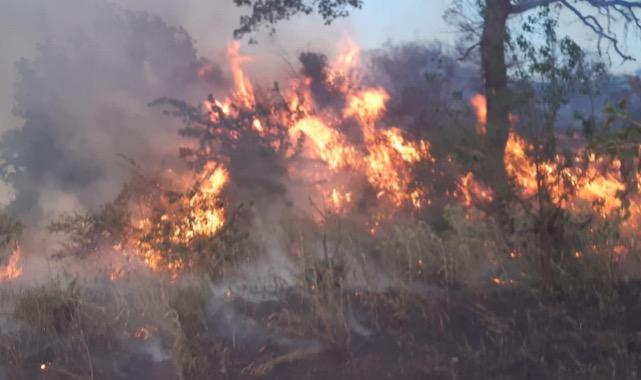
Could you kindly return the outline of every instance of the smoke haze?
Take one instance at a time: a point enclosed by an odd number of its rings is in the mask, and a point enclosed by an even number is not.
[[[1,48],[3,52],[0,62],[0,131],[7,132],[2,139],[2,160],[7,181],[13,185],[13,189],[2,182],[2,203],[12,202],[9,210],[34,217],[50,216],[63,211],[78,211],[94,208],[115,196],[129,173],[118,153],[131,158],[145,168],[157,168],[176,156],[177,121],[165,117],[156,109],[146,105],[158,97],[171,97],[197,104],[210,92],[216,94],[228,81],[227,68],[214,63],[208,66],[204,78],[198,78],[196,72],[206,61],[225,62],[225,49],[241,13],[231,2],[190,0],[182,2],[166,1],[143,1],[137,2],[94,0],[67,0],[63,2],[4,0],[0,17]],[[258,34],[259,45],[245,46],[250,53],[269,52],[261,62],[261,76],[268,84],[282,72],[282,60],[294,60],[297,50],[324,45],[327,40],[338,38],[346,23],[326,30],[325,36],[309,37],[291,32],[317,20],[300,19],[283,25],[282,34],[288,36],[286,44],[280,41],[278,35]],[[188,32],[177,25],[186,25],[205,40],[195,41]]]

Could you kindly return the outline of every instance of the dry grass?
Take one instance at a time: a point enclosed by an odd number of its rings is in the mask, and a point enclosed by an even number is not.
[[[453,207],[445,210],[446,229],[435,230],[428,222],[385,226],[374,237],[352,220],[328,215],[322,223],[294,217],[283,222],[287,254],[296,271],[293,281],[281,286],[271,298],[254,303],[232,295],[220,297],[212,292],[212,277],[205,272],[173,283],[156,276],[131,275],[114,282],[105,277],[65,282],[56,279],[40,287],[3,290],[0,298],[3,317],[0,346],[0,358],[10,378],[83,379],[178,378],[182,379],[293,378],[466,378],[638,378],[641,355],[641,306],[641,285],[631,279],[617,255],[603,255],[620,243],[614,229],[604,225],[589,235],[577,233],[575,241],[587,247],[579,257],[568,252],[556,260],[559,275],[552,281],[540,282],[535,262],[527,257],[527,249],[512,258],[511,249],[534,244],[527,235],[508,236],[478,212]],[[244,331],[236,335],[224,331],[231,326]],[[152,347],[163,354],[154,361]]]

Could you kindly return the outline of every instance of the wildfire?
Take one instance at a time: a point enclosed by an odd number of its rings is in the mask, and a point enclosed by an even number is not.
[[[315,112],[315,106],[308,79],[292,81],[291,97],[288,102],[291,111],[306,115],[293,121],[285,119],[281,121],[286,124],[290,122],[289,132],[293,145],[302,134],[310,143],[307,150],[307,156],[324,162],[330,171],[324,177],[345,173],[363,175],[375,190],[379,200],[397,207],[408,205],[414,208],[421,208],[425,195],[424,190],[413,186],[412,179],[413,166],[424,160],[431,160],[430,145],[428,141],[409,141],[399,128],[377,126],[385,112],[387,103],[390,98],[389,94],[381,87],[366,87],[360,86],[353,72],[359,61],[359,49],[355,44],[348,42],[334,64],[328,68],[327,86],[337,89],[345,95],[345,105],[340,113],[327,110],[322,113]],[[321,193],[329,195],[329,203],[334,211],[347,211],[347,205],[352,203],[352,192],[338,192],[335,187],[330,190],[321,189]],[[361,144],[350,143],[339,126],[348,118],[354,118],[358,123],[363,140]]]
[[[346,117],[353,116],[358,117],[365,127],[370,126],[370,123],[375,122],[385,110],[385,103],[389,100],[389,96],[385,90],[381,88],[373,88],[371,89],[367,89],[354,93],[349,93],[347,99],[347,106],[345,109],[344,113]]]
[[[415,207],[422,205],[419,197],[423,195],[420,189],[411,189],[412,183],[411,166],[407,165],[430,159],[430,144],[424,140],[418,143],[405,141],[400,130],[393,128],[378,133],[375,138],[371,137],[368,146],[368,153],[365,158],[367,179],[374,188],[378,189],[377,198],[387,197],[395,206],[399,207],[408,201]]]
[[[23,271],[21,263],[21,250],[17,245],[12,252],[8,260],[7,265],[3,266],[0,266],[0,281],[9,281],[14,280],[22,276]]]
[[[369,207],[367,225],[374,234],[385,220],[399,211],[411,212],[431,204],[429,187],[417,182],[416,173],[422,170],[436,174],[425,166],[436,163],[429,141],[414,139],[399,127],[384,124],[390,95],[383,87],[370,87],[362,84],[356,71],[360,62],[360,49],[352,41],[345,41],[339,55],[325,71],[323,86],[340,95],[332,105],[317,104],[311,78],[297,77],[288,81],[289,87],[283,91],[276,85],[271,98],[255,92],[250,79],[243,70],[244,65],[253,61],[252,57],[241,55],[239,43],[231,43],[227,50],[234,86],[224,100],[208,98],[203,105],[211,123],[203,127],[208,138],[222,132],[233,141],[248,135],[277,152],[283,151],[290,180],[304,184],[310,193],[309,199],[321,197],[321,203],[334,213],[347,214],[364,204]],[[137,231],[131,243],[138,255],[151,269],[167,271],[173,276],[189,264],[189,255],[166,255],[167,247],[184,247],[216,236],[226,223],[226,211],[222,202],[223,191],[230,181],[230,173],[215,153],[219,145],[202,143],[197,157],[211,157],[194,178],[184,180],[192,188],[174,199],[164,201],[161,214],[141,217],[137,221]],[[576,153],[575,161],[570,166],[561,155],[549,160],[535,160],[532,155],[536,148],[512,131],[504,155],[506,172],[514,181],[520,196],[534,202],[541,187],[548,191],[553,202],[558,206],[581,211],[587,205],[597,209],[604,216],[619,209],[622,205],[619,194],[627,188],[618,173],[616,161],[608,162],[593,157],[584,159],[581,152]],[[467,207],[494,201],[494,192],[469,172],[459,178],[456,196],[462,205]],[[477,116],[477,134],[487,134],[487,106],[485,96],[478,94],[469,101]],[[361,202],[365,194],[375,194],[375,199]],[[517,119],[510,114],[513,124]]]
[[[255,99],[253,87],[250,81],[245,74],[242,68],[242,64],[253,61],[251,57],[240,55],[240,44],[235,41],[228,45],[228,56],[235,85],[234,98],[237,101],[247,108],[252,108],[255,103]]]
[[[301,133],[308,137],[313,142],[317,155],[333,169],[343,167],[349,164],[353,160],[355,153],[353,149],[345,144],[343,137],[338,131],[329,127],[324,121],[317,117],[307,117],[297,122],[289,131],[291,137],[295,140]]]
[[[458,192],[461,201],[464,206],[469,207],[473,206],[478,202],[482,202],[489,203],[493,201],[494,197],[493,191],[476,180],[472,172],[469,172],[459,180]]]
[[[152,210],[144,209],[134,216],[134,230],[127,240],[114,246],[113,249],[127,256],[141,261],[153,271],[166,273],[175,279],[181,270],[189,264],[190,258],[172,252],[180,252],[198,241],[215,237],[225,223],[225,209],[221,201],[221,193],[229,180],[229,173],[223,165],[209,162],[196,176],[192,181],[182,179],[187,183],[191,182],[191,188],[184,192],[171,195],[172,199],[166,199],[165,195],[161,196],[155,207],[156,213]],[[115,267],[110,276],[114,281],[125,276],[123,268]]]
[[[332,190],[329,196],[330,204],[331,209],[336,212],[342,212],[346,210],[350,206],[352,202],[352,192],[342,192],[336,189],[332,189]]]
[[[572,166],[566,164],[565,159],[559,155],[555,156],[553,160],[547,160],[537,163],[527,154],[535,148],[521,137],[512,132],[510,136],[506,147],[505,162],[507,172],[514,180],[518,186],[522,196],[529,198],[536,194],[540,188],[545,188],[552,200],[557,206],[577,211],[583,211],[586,205],[591,209],[595,209],[604,217],[613,212],[617,211],[622,205],[620,194],[627,188],[620,174],[620,162],[616,160],[608,161],[602,158],[598,159],[592,154],[588,156],[587,162],[582,158],[586,155],[581,151],[577,152]]]
[[[352,87],[356,85],[357,79],[354,70],[360,63],[360,55],[361,49],[354,41],[349,38],[343,38],[339,43],[339,52],[331,68],[328,73],[328,82],[334,87],[339,89],[344,93],[348,92]]]
[[[520,196],[533,202],[538,202],[536,195],[544,191],[555,205],[577,215],[584,214],[596,214],[604,218],[623,215],[622,208],[623,204],[621,195],[625,193],[628,187],[621,174],[621,162],[617,159],[599,158],[583,149],[576,150],[570,158],[558,154],[548,159],[536,159],[536,147],[512,130],[507,141],[504,159],[506,172],[513,181]],[[475,181],[471,173],[460,180],[458,193],[464,205],[471,206],[477,201],[491,201],[492,193],[481,187]],[[487,102],[483,95],[477,94],[470,101],[477,118],[477,134],[484,135],[487,131]],[[623,225],[624,229],[630,231],[637,227],[641,219],[640,194],[627,194],[631,201],[627,209],[629,214]],[[510,122],[514,124],[518,121],[515,115],[510,114]],[[474,194],[477,199],[473,199]]]
[[[487,132],[487,101],[485,96],[481,94],[477,94],[472,97],[470,101],[470,105],[474,108],[476,115],[477,120],[476,129],[477,134],[481,135],[485,135]]]
[[[352,184],[364,184],[372,189],[378,206],[370,211],[368,224],[374,234],[384,220],[399,210],[415,210],[431,204],[427,186],[417,183],[415,173],[426,164],[435,164],[429,141],[412,139],[402,129],[383,123],[390,96],[383,87],[369,87],[361,84],[355,71],[360,61],[358,45],[346,41],[341,52],[326,72],[324,85],[342,94],[340,105],[325,106],[316,104],[311,78],[294,78],[289,81],[289,88],[281,92],[277,89],[281,102],[257,95],[242,66],[253,59],[241,54],[239,44],[235,42],[228,46],[228,56],[235,85],[229,96],[221,101],[210,97],[205,103],[205,109],[210,116],[212,133],[223,129],[234,140],[248,132],[263,139],[282,135],[286,141],[271,139],[268,146],[276,150],[284,148],[289,159],[299,152],[305,161],[290,160],[287,173],[297,181],[307,183],[310,191],[323,198],[320,203],[337,213],[349,213],[364,192]],[[184,256],[167,260],[160,247],[192,244],[195,240],[214,237],[225,224],[226,213],[221,201],[222,191],[229,182],[230,175],[226,168],[215,160],[204,166],[197,176],[192,190],[173,202],[160,217],[146,217],[139,220],[139,229],[144,237],[137,240],[136,248],[145,263],[154,270],[162,268],[174,274],[188,264]],[[581,204],[600,204],[604,215],[622,206],[618,195],[626,186],[609,166],[617,164],[597,161],[582,162],[578,152],[576,165],[566,165],[562,157],[538,162],[531,157],[534,147],[513,131],[509,137],[505,154],[505,166],[523,198],[533,198],[542,186],[548,190],[553,201],[561,207],[579,208]],[[456,195],[463,206],[470,207],[478,203],[488,203],[494,201],[494,193],[470,172],[460,178]],[[485,96],[478,94],[469,101],[477,115],[477,134],[486,134],[487,110]],[[205,145],[200,152],[204,157],[212,154],[216,146]],[[228,132],[227,123],[238,126]],[[313,167],[302,162],[313,162]]]

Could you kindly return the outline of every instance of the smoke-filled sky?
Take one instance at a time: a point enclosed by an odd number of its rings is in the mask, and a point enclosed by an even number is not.
[[[451,0],[406,0],[400,1],[368,0],[363,10],[355,12],[349,20],[338,22],[330,28],[319,28],[320,23],[318,19],[302,21],[298,20],[280,27],[281,32],[272,43],[274,51],[285,45],[292,46],[290,42],[282,41],[294,37],[299,47],[321,45],[323,35],[331,36],[347,32],[365,48],[374,48],[387,41],[427,41],[440,40],[451,44],[455,39],[455,28],[444,21],[442,17]],[[82,18],[97,0],[84,1],[70,0],[55,1],[39,0],[0,0],[0,46],[2,53],[0,57],[0,131],[15,126],[17,121],[11,116],[13,84],[17,75],[14,64],[19,58],[32,56],[37,44],[59,37],[65,29],[69,30],[88,20]],[[208,57],[220,53],[222,42],[230,38],[241,12],[233,6],[231,0],[103,0],[113,2],[127,9],[143,11],[159,16],[170,25],[184,27],[195,40],[200,55]],[[585,35],[586,40],[593,40],[578,22],[567,23],[578,39]],[[632,52],[641,50],[641,40],[637,33],[628,40]],[[615,61],[615,70],[635,71],[639,64],[633,63],[620,67]],[[314,33],[300,33],[300,26],[305,31],[315,29]],[[297,29],[295,33],[287,33],[293,29]]]
[[[444,0],[408,0],[401,2],[392,2],[384,0],[371,0],[362,11],[356,12],[350,20],[341,21],[329,28],[320,27],[320,21],[316,19],[296,20],[280,27],[280,33],[272,38],[263,37],[260,41],[262,45],[270,45],[275,55],[286,45],[298,47],[318,46],[334,41],[334,37],[346,32],[365,47],[375,47],[386,41],[451,39],[452,31],[442,20],[442,15],[449,2]],[[11,114],[13,99],[13,87],[16,77],[15,62],[21,58],[31,58],[35,52],[37,44],[54,40],[90,21],[90,9],[102,1],[94,0],[87,1],[67,0],[53,2],[45,0],[0,0],[0,46],[2,53],[0,57],[0,130],[15,127],[18,122]],[[232,0],[110,0],[126,9],[143,11],[159,16],[171,26],[183,26],[195,40],[200,55],[213,58],[217,56],[237,25],[240,12],[232,4]],[[314,29],[314,33],[288,33],[298,27],[307,31]],[[292,35],[296,41],[292,44]]]
[[[31,174],[23,178],[22,187],[30,190],[22,201],[23,205],[54,205],[50,212],[96,205],[112,197],[122,180],[122,170],[117,168],[116,154],[136,152],[136,159],[152,161],[161,159],[158,148],[151,147],[175,136],[176,126],[145,105],[158,97],[169,96],[196,102],[225,83],[225,69],[207,83],[195,80],[195,68],[203,57],[216,62],[224,62],[224,51],[242,12],[227,0],[0,0],[0,132],[27,126],[26,132],[6,141],[30,168]],[[442,17],[451,0],[366,0],[364,9],[326,28],[317,17],[298,17],[279,26],[276,35],[257,34],[258,45],[243,45],[243,51],[261,56],[259,79],[267,83],[279,77],[279,71],[289,69],[282,61],[295,61],[297,51],[314,50],[331,54],[341,36],[349,35],[364,48],[375,48],[386,42],[423,41],[439,40],[451,45],[456,39],[455,28],[444,21]],[[629,39],[631,52],[641,51],[639,34],[632,33]],[[579,38],[585,29],[574,21],[565,28]],[[635,63],[613,69],[631,71],[640,67]],[[0,189],[0,200],[7,198],[8,192],[3,185]],[[186,34],[175,28],[184,28],[193,41],[188,40]],[[594,42],[594,37],[586,37],[586,41]]]
[[[46,208],[45,214],[94,207],[113,197],[126,175],[118,164],[117,153],[124,153],[140,161],[153,162],[163,159],[151,145],[159,145],[176,135],[177,125],[145,105],[158,97],[169,96],[196,102],[215,90],[218,83],[195,83],[189,72],[194,73],[199,58],[203,57],[216,62],[224,62],[224,51],[242,12],[229,0],[60,0],[0,0],[0,132],[22,128],[25,132],[4,140],[15,154],[21,155],[19,161],[29,166],[27,175],[21,175],[22,198],[15,204],[22,213],[25,207]],[[377,0],[349,20],[341,20],[326,28],[317,17],[300,17],[279,26],[277,35],[257,34],[259,45],[244,45],[243,51],[261,56],[259,79],[269,83],[279,77],[279,71],[287,70],[284,60],[295,62],[297,53],[304,49],[331,53],[340,37],[349,35],[365,48],[375,47],[386,41],[448,39],[447,26],[440,20],[447,1],[435,1],[426,7],[421,0],[405,1],[401,7]],[[174,36],[174,27],[184,28],[194,41],[182,41]],[[13,196],[4,185],[0,187],[0,200],[5,201]],[[424,8],[426,12],[420,17],[412,10],[414,6]],[[398,20],[411,20],[411,29]],[[146,16],[160,16],[162,24]],[[371,29],[373,21],[379,26]]]

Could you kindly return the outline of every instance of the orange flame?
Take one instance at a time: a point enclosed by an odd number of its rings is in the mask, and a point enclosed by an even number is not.
[[[136,224],[136,231],[128,242],[114,246],[115,250],[138,259],[154,272],[168,273],[174,280],[185,265],[184,259],[179,257],[167,257],[160,247],[167,245],[188,245],[197,239],[214,237],[225,224],[225,210],[220,201],[221,193],[229,180],[229,174],[224,166],[209,162],[196,177],[194,189],[175,200],[171,204],[161,206],[165,213],[158,218],[146,216],[144,209]],[[112,281],[124,277],[120,268],[116,268],[111,275]]]
[[[343,38],[339,43],[339,52],[331,68],[328,72],[328,77],[327,79],[330,85],[338,89],[344,93],[348,92],[350,89],[356,85],[357,79],[354,74],[354,70],[360,63],[360,55],[361,51],[359,46],[354,41],[349,38]]]
[[[473,206],[478,201],[485,203],[491,203],[494,198],[494,194],[492,190],[478,182],[474,177],[473,172],[469,172],[459,180],[458,192],[461,201],[464,206],[469,207]]]
[[[252,58],[248,56],[244,56],[240,54],[240,44],[236,41],[229,44],[227,52],[230,63],[235,86],[234,97],[238,102],[247,108],[253,108],[255,104],[255,97],[253,87],[251,82],[242,69],[243,64],[252,61]]]
[[[619,212],[622,205],[620,195],[628,188],[620,173],[620,161],[614,160],[596,159],[593,154],[584,159],[585,152],[581,150],[576,152],[571,166],[562,155],[557,155],[551,160],[544,160],[537,163],[530,155],[536,148],[511,130],[506,146],[504,160],[506,172],[514,181],[521,196],[531,200],[540,190],[545,190],[556,205],[574,212],[596,212],[604,217]],[[480,201],[489,201],[491,197],[487,190],[483,191],[470,174],[460,180],[459,193],[465,206],[470,206],[473,202],[471,194],[481,194]],[[483,135],[487,133],[487,104],[485,96],[477,94],[469,101],[475,110],[477,121],[477,133]],[[641,218],[641,209],[633,202],[630,208],[632,216],[626,224],[632,225],[634,220]],[[510,113],[510,122],[514,123],[517,118]]]
[[[477,134],[481,135],[485,135],[487,132],[487,101],[485,96],[481,94],[477,94],[472,97],[470,101],[470,105],[474,108],[477,120],[476,129]]]
[[[372,89],[367,89],[357,92],[348,94],[347,101],[347,105],[344,111],[345,117],[355,116],[363,123],[368,124],[378,119],[384,113],[386,102],[390,99],[388,94],[383,88],[374,88]]]
[[[574,157],[574,166],[564,165],[564,158],[558,154],[554,159],[536,163],[527,154],[535,148],[521,137],[511,132],[506,146],[505,163],[507,173],[512,177],[519,188],[522,196],[528,198],[534,196],[543,187],[549,194],[553,202],[558,206],[578,212],[586,210],[598,211],[601,216],[606,216],[614,212],[618,212],[622,205],[620,197],[627,187],[619,171],[621,163],[617,160],[608,161],[604,159],[598,159],[593,155],[589,155],[586,163],[581,152]]]
[[[343,136],[337,131],[331,128],[327,125],[318,117],[306,117],[297,122],[289,131],[290,135],[294,139],[301,133],[308,137],[313,143],[320,157],[333,169],[348,165],[354,154],[353,148],[347,147],[343,140]]]
[[[6,266],[0,266],[0,281],[7,281],[14,280],[22,276],[23,270],[20,262],[21,260],[21,252],[20,247],[16,246],[9,257],[8,262]]]

